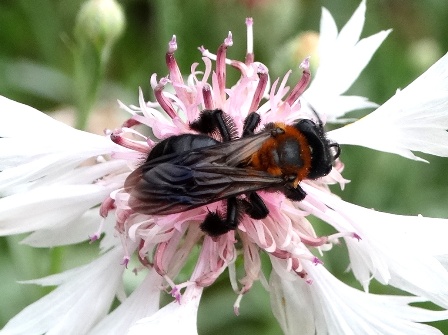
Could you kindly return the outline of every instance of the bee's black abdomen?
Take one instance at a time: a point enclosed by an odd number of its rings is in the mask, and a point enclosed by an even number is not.
[[[175,154],[181,154],[187,151],[195,149],[203,148],[218,144],[219,142],[209,136],[200,134],[183,134],[176,136],[172,136],[158,143],[150,152],[146,161],[148,162],[152,160],[166,155]]]

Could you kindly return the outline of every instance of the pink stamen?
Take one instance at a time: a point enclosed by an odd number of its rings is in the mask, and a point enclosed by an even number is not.
[[[226,70],[225,65],[226,67],[226,54],[227,48],[233,44],[232,35],[230,31],[227,37],[218,49],[216,57],[217,57],[216,62],[216,71],[218,82],[219,91],[223,102],[225,100]]]
[[[98,230],[93,235],[89,236],[90,244],[91,244],[97,241],[100,237],[103,230],[104,223],[104,219],[103,218],[100,222],[100,224]]]
[[[101,203],[99,212],[101,217],[106,218],[109,212],[117,207],[115,205],[115,200],[113,199],[109,196]]]
[[[155,98],[160,105],[161,107],[167,114],[171,119],[173,119],[177,118],[177,114],[171,102],[164,96],[163,91],[166,85],[169,81],[167,78],[162,78],[154,89]]]
[[[317,266],[318,265],[323,265],[324,263],[323,261],[316,257],[313,257],[313,261],[312,259],[313,264]]]
[[[176,35],[173,35],[172,38],[168,44],[168,53],[169,53],[173,54],[177,49],[177,42]]]
[[[207,50],[204,46],[200,46],[199,48],[198,46],[198,49],[200,52],[202,56],[215,60],[216,60],[216,56],[210,53],[208,49]]]
[[[205,84],[202,89],[203,98],[204,104],[205,109],[212,110],[214,109],[214,104],[211,92],[211,88],[209,84]]]
[[[149,149],[146,143],[145,143],[134,141],[130,139],[123,136],[123,132],[122,129],[115,129],[110,135],[110,139],[115,143],[126,148],[137,151],[143,153],[147,153]]]
[[[130,256],[128,255],[124,255],[126,256],[123,256],[122,262],[120,264],[125,266],[126,270],[128,267],[129,262],[130,260]]]
[[[291,257],[291,254],[288,252],[283,250],[277,249],[275,251],[271,253],[274,256],[280,259],[287,259]]]
[[[249,113],[255,112],[258,108],[261,100],[263,96],[267,85],[268,79],[268,69],[264,66],[260,65],[258,68],[258,75],[259,79],[257,87],[255,91],[249,111]]]
[[[237,298],[233,306],[234,312],[234,313],[237,317],[239,314],[239,310],[241,301],[244,293],[240,293]]]
[[[352,237],[358,240],[358,241],[362,240],[361,236],[356,233],[352,233]]]
[[[307,87],[309,83],[311,78],[311,74],[309,68],[309,57],[307,57],[300,65],[300,66],[303,70],[302,78],[300,80],[297,84],[293,89],[290,94],[286,99],[285,102],[289,104],[289,105],[293,105],[296,100],[300,97]]]
[[[130,128],[137,125],[141,124],[141,123],[133,118],[131,118],[129,119],[124,122],[123,121],[122,128]]]
[[[336,240],[342,237],[351,237],[356,239],[359,241],[362,239],[357,233],[353,232],[339,232],[341,233],[336,233],[328,236],[328,240],[332,242],[333,243],[335,243]]]
[[[176,37],[174,34],[168,45],[168,50],[165,57],[167,66],[169,70],[170,74],[170,78],[173,83],[179,83],[183,84],[183,79],[179,68],[176,60],[174,56],[174,52],[177,50],[177,46]]]
[[[245,22],[247,27],[247,47],[245,60],[245,64],[249,65],[253,63],[254,61],[253,42],[253,20],[251,17],[247,17]]]
[[[116,212],[116,228],[120,233],[124,233],[125,229],[125,223],[127,220],[134,212],[132,209],[123,209]],[[123,239],[123,244],[124,246],[125,242]]]
[[[177,286],[174,286],[171,291],[170,293],[172,296],[176,301],[176,302],[180,304],[180,301],[182,296],[180,290]]]
[[[166,276],[166,272],[163,265],[163,256],[168,244],[168,242],[162,242],[161,244],[160,242],[156,248],[154,256],[154,268],[158,274],[162,276]]]
[[[99,239],[102,233],[104,228],[105,218],[107,216],[103,216],[103,217],[100,221],[100,223],[96,232],[91,236],[89,236],[90,242],[89,242],[90,244],[93,243]],[[105,202],[107,200],[106,198]],[[100,211],[101,213],[101,210]]]
[[[153,265],[147,258],[147,257],[142,256],[140,252],[144,247],[145,249],[145,241],[146,240],[142,239],[139,244],[138,251],[138,257],[137,257],[140,262],[143,266],[143,267],[148,268],[152,267]]]
[[[320,237],[315,237],[308,235],[304,235],[300,234],[301,242],[308,246],[314,247],[318,247],[323,245],[327,243],[328,241],[328,237],[324,236]]]

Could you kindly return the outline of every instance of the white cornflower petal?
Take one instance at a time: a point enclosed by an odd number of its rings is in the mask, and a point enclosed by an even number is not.
[[[448,53],[404,89],[398,92],[391,98],[376,110],[359,120],[342,128],[329,132],[331,138],[341,144],[348,144],[359,145],[382,151],[398,154],[411,159],[422,160],[411,152],[418,151],[439,156],[448,156],[448,119],[447,115],[448,105]]]
[[[41,137],[52,137],[56,134],[63,134],[67,132],[72,133],[76,133],[78,131],[67,125],[54,119],[43,113],[31,107],[9,99],[0,95],[0,104],[2,116],[9,122],[3,122],[0,125],[0,135],[3,137],[21,137],[25,134],[33,135]],[[31,143],[34,138],[28,138]]]
[[[107,137],[92,134],[74,129],[32,108],[0,96],[0,109],[2,117],[5,121],[0,126],[0,141],[1,149],[0,154],[1,158],[0,163],[0,195],[8,195],[26,190],[46,176],[45,183],[57,178],[66,171],[72,169],[89,158],[104,154],[109,154],[114,150],[123,150]]]
[[[139,335],[148,334],[148,331],[155,334],[181,334],[190,335],[197,334],[197,314],[200,300],[203,288],[192,285],[187,288],[180,301],[180,302],[174,301],[170,303],[151,316],[140,320],[129,330],[128,335]]]
[[[315,76],[308,89],[302,97],[317,111],[326,115],[327,121],[334,121],[349,111],[378,106],[363,97],[342,96],[351,86],[368,63],[375,52],[391,31],[382,31],[369,37],[358,40],[364,24],[366,5],[363,0],[351,18],[338,35],[335,22],[328,10],[322,9],[319,49],[319,66]],[[304,104],[303,108],[309,108]]]
[[[159,310],[160,292],[163,278],[153,270],[151,270],[144,280],[125,301],[120,304],[117,308],[98,323],[89,333],[89,335],[120,335],[125,334],[133,324],[137,321],[153,314]]]
[[[417,335],[424,334],[443,334],[438,330],[430,326],[417,323],[441,320],[448,317],[448,311],[433,311],[411,306],[409,304],[422,301],[422,299],[416,297],[379,295],[366,293],[353,288],[341,282],[333,276],[322,266],[315,266],[306,264],[306,269],[313,280],[312,284],[307,284],[300,280],[290,281],[285,280],[274,272],[270,281],[275,290],[271,290],[272,300],[284,319],[280,323],[285,334],[290,335],[300,334],[309,335],[315,334],[343,335],[374,334],[390,335],[413,334]],[[312,314],[307,320],[302,330],[296,318],[306,321],[301,317],[301,313]]]
[[[328,206],[322,213],[319,209],[312,210],[313,214],[324,219],[340,231],[356,231],[362,240],[345,239],[350,254],[351,268],[355,276],[367,290],[370,281],[373,277],[385,285],[391,285],[427,299],[448,309],[448,273],[435,256],[448,255],[448,246],[446,242],[446,236],[448,236],[448,220],[444,219],[424,218],[420,216],[406,216],[384,213],[360,207],[346,202],[333,195],[306,187],[306,191],[313,197],[317,198]]]
[[[56,185],[45,187],[41,187],[24,193],[20,193],[9,196],[0,199],[0,235],[10,235],[50,228],[57,225],[63,225],[80,217],[90,208],[96,205],[109,195],[112,189],[99,185],[94,185]]]
[[[310,335],[321,334],[318,330],[319,325],[324,325],[325,323],[320,313],[316,313],[313,309],[313,300],[310,290],[307,286],[311,285],[302,280],[294,280],[287,271],[285,272],[287,279],[283,278],[274,270],[271,275],[269,284],[270,288],[270,294],[272,309],[274,315],[278,321],[285,335],[293,335],[297,334],[306,335]]]
[[[55,275],[40,279],[26,282],[45,286],[52,285],[59,285],[54,291],[27,307],[8,322],[6,326],[0,331],[1,335],[25,334],[29,335],[52,334],[71,334],[75,335],[86,334],[108,311],[121,281],[121,277],[124,267],[119,265],[123,252],[121,248],[117,248],[108,252],[90,264]]]
[[[89,231],[93,234],[98,227],[101,219],[98,215],[98,209],[94,208],[85,212],[82,216],[77,216],[72,220],[68,221],[64,224],[59,224],[49,228],[36,230],[21,241],[21,243],[26,244],[33,247],[44,248],[44,247],[49,248],[57,246],[67,245],[79,243],[85,241],[88,237],[85,233]]]

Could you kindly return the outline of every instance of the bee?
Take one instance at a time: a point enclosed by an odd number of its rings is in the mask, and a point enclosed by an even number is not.
[[[223,200],[227,203],[222,211],[209,212],[200,227],[206,234],[215,237],[236,229],[244,214],[254,219],[264,219],[270,212],[257,192],[261,190],[283,193],[286,197],[294,201],[301,201],[307,195],[299,185],[302,180],[309,179],[313,180],[325,176],[331,171],[333,163],[340,155],[340,145],[327,139],[322,122],[315,112],[318,122],[307,119],[301,119],[290,125],[279,122],[266,124],[262,130],[254,133],[260,122],[260,115],[254,111],[245,118],[242,135],[239,139],[233,120],[220,109],[202,111],[198,119],[190,124],[190,128],[198,133],[172,136],[163,140],[153,147],[143,164],[131,173],[125,181],[125,190],[130,194],[129,205],[135,212],[151,215],[164,215],[178,213]]]

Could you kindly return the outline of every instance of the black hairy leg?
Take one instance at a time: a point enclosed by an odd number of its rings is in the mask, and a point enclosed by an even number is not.
[[[239,201],[236,197],[227,198],[227,202],[226,215],[224,219],[219,212],[209,212],[203,222],[200,226],[201,230],[213,237],[219,236],[237,228],[240,221],[243,209]]]

